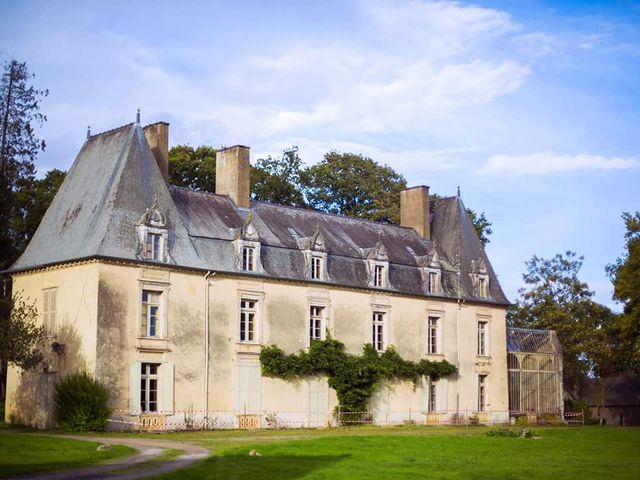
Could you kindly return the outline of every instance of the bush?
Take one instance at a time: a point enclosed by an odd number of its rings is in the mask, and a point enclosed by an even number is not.
[[[529,424],[528,417],[525,415],[521,415],[517,417],[515,422],[515,426],[520,427],[525,427],[529,426]]]
[[[486,432],[486,436],[495,437],[520,437],[521,433],[515,430],[504,428],[500,428],[498,429],[493,429]]]
[[[580,400],[576,400],[566,399],[564,407],[565,412],[582,412],[583,414],[585,423],[589,423],[592,417],[591,409],[587,403]]]
[[[104,430],[107,420],[112,411],[108,406],[109,392],[103,385],[86,373],[82,372],[69,375],[56,384],[54,395],[54,413],[57,424],[65,430],[77,432],[86,431],[100,431]]]

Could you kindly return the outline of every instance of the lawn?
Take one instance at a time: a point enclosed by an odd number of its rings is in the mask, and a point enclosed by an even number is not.
[[[127,447],[114,445],[110,450],[101,452],[96,451],[99,444],[68,439],[55,438],[27,433],[11,431],[1,431],[0,436],[0,478],[30,473],[74,468],[128,455],[134,453],[133,449]]]
[[[485,435],[487,428],[434,428],[404,427],[400,428],[310,431],[264,432],[228,432],[177,434],[165,438],[188,440],[211,448],[215,456],[190,468],[159,478],[174,479],[306,479],[408,479],[423,478],[446,479],[581,479],[598,478],[640,479],[640,429],[599,427],[533,429],[541,436],[536,439],[489,437]],[[250,449],[255,449],[262,456],[249,456]]]

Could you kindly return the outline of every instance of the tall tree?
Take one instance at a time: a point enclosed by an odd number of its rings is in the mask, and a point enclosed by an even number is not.
[[[19,215],[15,201],[15,193],[21,189],[31,189],[35,174],[34,161],[38,153],[45,149],[45,142],[37,138],[34,131],[34,126],[43,124],[47,117],[40,112],[40,101],[48,95],[48,90],[40,90],[29,84],[35,75],[28,72],[26,64],[12,60],[3,64],[0,85],[0,270],[9,266],[20,252],[13,226],[15,217]]]
[[[489,237],[493,232],[491,227],[492,223],[488,221],[486,217],[484,212],[482,212],[478,215],[473,209],[467,208],[467,212],[474,226],[479,238],[484,246],[490,242]]]
[[[592,301],[593,292],[589,290],[588,285],[580,280],[578,276],[583,260],[573,252],[567,252],[563,255],[559,254],[550,259],[541,258],[534,255],[530,261],[525,262],[526,270],[522,277],[527,286],[519,291],[520,296],[514,307],[508,314],[508,323],[512,326],[518,327],[555,330],[563,347],[564,377],[565,389],[574,395],[578,395],[589,375],[609,375],[617,362],[615,344],[615,338],[612,334],[615,323],[615,316],[607,307]]]
[[[251,168],[251,191],[253,199],[277,204],[301,207],[306,207],[300,179],[302,161],[298,155],[298,148],[294,147],[283,151],[282,157],[270,157],[258,159],[255,166]]]
[[[213,147],[207,146],[200,146],[196,148],[186,145],[178,145],[171,148],[169,152],[169,183],[173,185],[189,188],[195,190],[215,193],[216,157],[216,151]]]
[[[626,228],[625,237],[625,246],[626,252],[612,264],[608,265],[606,269],[614,285],[613,298],[623,304],[623,312],[620,318],[619,326],[621,343],[621,350],[628,353],[627,366],[633,369],[636,373],[640,373],[640,210],[633,214],[626,212],[622,215]]]
[[[332,151],[324,155],[323,161],[308,168],[302,173],[301,178],[307,200],[311,207],[326,212],[387,223],[399,223],[400,212],[399,205],[400,191],[406,187],[406,181],[403,176],[388,166],[378,164],[370,158],[357,154]]]

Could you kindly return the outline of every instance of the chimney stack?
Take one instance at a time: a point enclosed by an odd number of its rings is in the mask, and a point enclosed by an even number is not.
[[[249,180],[250,166],[249,147],[238,145],[216,151],[216,194],[227,195],[235,202],[238,207],[249,208],[250,188]]]
[[[423,239],[430,240],[430,222],[429,199],[429,186],[418,186],[410,188],[401,191],[400,198],[400,206],[401,226],[413,228]]]
[[[168,155],[169,151],[168,146],[169,124],[165,122],[158,122],[153,124],[145,126],[143,129],[146,140],[155,158],[159,168],[166,183],[168,184]]]

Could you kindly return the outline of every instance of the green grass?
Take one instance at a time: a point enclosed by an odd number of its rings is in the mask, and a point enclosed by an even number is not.
[[[12,431],[0,431],[0,477],[8,477],[23,474],[74,468],[88,465],[132,454],[134,450],[127,447],[115,445],[108,451],[101,452],[95,451],[99,444],[96,443],[50,437]]]
[[[175,479],[290,479],[409,479],[422,478],[445,479],[586,479],[593,478],[638,479],[640,470],[640,429],[599,427],[569,428],[534,428],[540,439],[528,439],[485,436],[487,428],[436,428],[404,427],[383,429],[367,428],[317,431],[185,433],[161,436],[168,439],[193,441],[212,449],[214,456],[192,467],[158,478]],[[255,449],[263,456],[249,457],[250,449]]]

